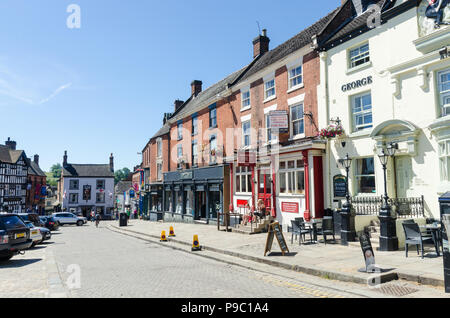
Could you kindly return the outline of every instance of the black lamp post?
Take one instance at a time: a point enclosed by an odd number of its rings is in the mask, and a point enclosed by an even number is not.
[[[386,173],[389,157],[393,157],[395,154],[397,148],[398,150],[398,144],[394,143],[390,143],[387,147],[382,149],[381,153],[378,155],[381,163],[383,167],[384,177],[384,190],[383,203],[381,207],[379,215],[380,225],[380,251],[394,251],[398,250],[398,239],[396,235],[396,217],[392,216],[392,212],[391,207],[389,204],[389,198],[387,192],[387,186]]]
[[[341,245],[348,245],[348,242],[356,241],[355,219],[355,215],[351,205],[350,198],[349,190],[348,188],[349,172],[351,165],[352,160],[347,153],[345,159],[339,159],[338,162],[341,168],[345,168],[346,172],[346,201],[344,204],[340,214],[341,216]]]

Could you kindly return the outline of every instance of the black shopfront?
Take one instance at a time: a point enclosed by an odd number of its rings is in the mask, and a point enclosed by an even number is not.
[[[162,219],[163,211],[163,191],[164,187],[163,183],[156,183],[152,184],[146,184],[146,198],[148,198],[146,203],[144,203],[144,207],[147,206],[149,218],[151,220],[157,221]]]
[[[163,199],[164,219],[169,220],[187,222],[193,222],[197,220],[205,221],[208,223],[213,223],[217,221],[217,215],[223,211],[224,204],[223,200],[224,196],[224,185],[225,177],[228,166],[221,165],[217,166],[179,171],[164,173],[164,184]]]

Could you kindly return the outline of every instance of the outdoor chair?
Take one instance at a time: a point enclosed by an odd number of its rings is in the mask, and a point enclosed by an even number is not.
[[[333,219],[331,218],[323,218],[322,225],[322,227],[316,230],[318,235],[323,235],[325,246],[327,242],[327,235],[329,235],[333,236],[333,240],[336,244],[335,234],[334,230]]]
[[[432,237],[431,232],[427,230],[421,230],[421,233],[423,238],[427,238]],[[412,219],[406,219],[408,220],[404,220],[403,223],[408,224],[416,224],[416,222]]]
[[[299,222],[299,224],[301,231],[301,236],[304,243],[306,240],[306,234],[309,234],[310,236],[310,242],[313,243],[313,228],[306,224],[301,217],[302,221]]]
[[[305,241],[305,235],[309,233],[310,235],[311,241],[312,243],[312,229],[306,229],[304,223],[299,222],[294,220],[291,220],[291,225],[292,225],[291,229],[292,233],[291,242],[293,245],[293,239],[295,234],[296,238],[299,236],[299,246],[303,237],[303,241]]]
[[[438,251],[436,245],[432,238],[433,237],[424,237],[421,232],[418,224],[414,223],[402,223],[405,235],[405,245],[406,257],[408,257],[408,245],[416,245],[418,256],[419,254],[419,245],[422,253],[422,260],[424,257],[424,244],[433,244],[435,247],[437,253]]]

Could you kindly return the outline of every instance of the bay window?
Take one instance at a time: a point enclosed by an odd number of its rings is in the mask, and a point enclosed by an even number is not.
[[[293,195],[297,194],[303,194],[305,189],[304,160],[289,160],[285,161],[280,161],[279,178],[280,194],[289,194]]]

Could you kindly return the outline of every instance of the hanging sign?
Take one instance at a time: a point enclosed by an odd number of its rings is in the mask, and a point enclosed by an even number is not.
[[[279,132],[286,132],[289,128],[288,114],[286,110],[282,110],[278,111],[273,111],[269,112],[269,128],[272,129],[277,129],[281,131]]]

